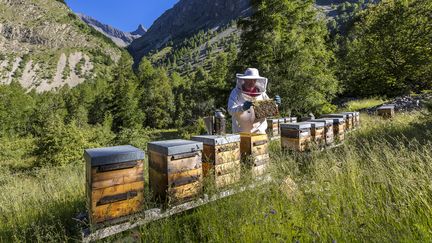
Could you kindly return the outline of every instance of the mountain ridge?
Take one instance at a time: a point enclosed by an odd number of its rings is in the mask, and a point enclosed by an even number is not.
[[[147,31],[141,23],[135,31],[129,32],[125,32],[107,24],[105,24],[97,20],[90,16],[81,13],[77,13],[77,16],[91,27],[100,32],[109,38],[120,47],[127,47],[134,40],[144,35]]]

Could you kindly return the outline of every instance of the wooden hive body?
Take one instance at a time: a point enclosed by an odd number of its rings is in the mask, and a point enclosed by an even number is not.
[[[269,149],[268,138],[266,134],[244,133],[240,133],[241,140],[240,149],[242,161],[246,162],[247,164],[251,165],[252,173],[252,177],[257,177],[262,175],[266,173],[269,165]]]
[[[395,113],[394,109],[394,105],[386,105],[379,107],[377,110],[378,115],[382,117],[387,119],[389,118],[393,118]]]
[[[333,119],[314,119],[309,121],[314,122],[323,122],[325,123],[324,130],[324,137],[325,143],[326,145],[330,145],[334,143],[334,138],[333,123]]]
[[[144,152],[131,146],[118,146],[114,147],[90,149],[85,150],[84,155],[86,162],[86,187],[87,201],[89,212],[89,219],[91,224],[108,223],[113,220],[141,211],[144,199],[144,189],[143,166]]]
[[[216,188],[222,188],[234,184],[240,180],[241,167],[240,160],[241,159],[240,152],[240,135],[234,135],[228,134],[223,136],[217,135],[205,135],[192,137],[192,140],[204,143],[203,144],[203,155],[202,159],[203,163],[203,172],[204,176],[210,176],[210,172],[212,172],[212,176],[214,176]]]
[[[329,117],[331,118],[333,119],[333,127],[334,139],[340,142],[342,142],[345,138],[345,130],[346,132],[345,125],[345,120],[342,118]],[[324,117],[324,118],[328,118],[328,117]]]
[[[311,134],[311,124],[307,122],[301,122],[299,123],[289,123],[281,125],[281,145],[283,149],[287,149],[302,152],[308,149],[310,145],[312,137]]]
[[[347,114],[343,113],[339,113],[341,114],[331,114],[323,115],[323,117],[328,118],[341,118],[343,119],[344,129],[346,131],[350,131],[352,128],[352,115]]]
[[[268,126],[267,130],[267,134],[271,137],[278,137],[279,135],[279,120],[277,119],[267,119]]]
[[[148,144],[149,170],[149,184],[155,198],[159,201],[172,205],[188,201],[200,195],[202,191],[202,152],[203,144],[200,142],[185,140],[168,140],[164,141],[152,142]]]
[[[320,146],[320,147],[325,145],[325,135],[326,137],[325,130],[325,122],[317,122],[307,121],[311,123],[311,141],[313,141],[316,145]]]

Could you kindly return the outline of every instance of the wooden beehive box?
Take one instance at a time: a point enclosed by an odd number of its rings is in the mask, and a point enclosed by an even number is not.
[[[394,105],[384,105],[378,108],[377,107],[377,111],[378,115],[382,117],[387,119],[395,117],[394,116],[395,112],[394,107],[395,109]]]
[[[86,149],[84,152],[84,157],[86,161],[86,190],[89,213],[89,219],[91,224],[108,223],[113,220],[118,219],[124,216],[139,212],[142,208],[144,197],[144,189],[143,166],[144,152],[132,146],[120,146],[104,148]]]
[[[345,131],[350,131],[352,127],[352,119],[351,121],[352,115],[350,116],[347,114],[339,113],[341,114],[329,114],[323,115],[323,117],[336,118],[342,118],[344,121],[344,127]]]
[[[355,126],[356,128],[360,127],[360,112],[354,112],[355,120]]]
[[[313,141],[316,145],[320,146],[320,147],[325,145],[325,122],[321,122],[313,121],[315,122],[309,121],[307,122],[311,124],[311,141]]]
[[[334,140],[333,121],[333,119],[331,118],[326,119],[322,118],[324,119],[313,119],[309,121],[314,122],[323,122],[324,124],[324,137],[326,145],[330,145],[333,144]]]
[[[274,117],[279,115],[278,107],[275,101],[271,100],[256,100],[254,101],[253,102],[253,108],[255,116],[255,119],[258,120],[265,119],[269,117]]]
[[[329,118],[333,119],[333,127],[334,139],[340,142],[341,142],[344,140],[345,136],[345,130],[346,132],[345,125],[345,118],[331,117]],[[328,117],[323,117],[326,118]]]
[[[203,143],[201,142],[177,139],[178,140],[171,140],[152,142],[148,143],[149,171],[149,184],[154,196],[156,200],[164,202],[171,205],[188,201],[200,195],[202,191],[202,155]]]
[[[267,119],[268,126],[267,131],[268,136],[273,137],[278,137],[279,135],[279,119]]]
[[[302,152],[308,149],[311,141],[311,124],[307,122],[300,122],[298,123],[287,123],[281,125],[281,145],[283,149],[287,149]]]
[[[349,130],[354,130],[355,128],[355,113],[353,112],[343,112],[342,114],[346,115],[347,116],[347,120],[346,124],[349,124]]]
[[[252,169],[252,176],[257,177],[262,175],[266,173],[269,165],[269,155],[268,138],[266,134],[246,133],[240,133],[241,140],[241,144],[240,148],[242,161],[246,162],[247,164],[251,165]]]
[[[241,167],[240,160],[241,159],[240,152],[240,135],[226,134],[228,135],[204,135],[192,137],[192,140],[204,143],[203,144],[202,166],[204,176],[209,176],[211,171],[215,179],[215,184],[218,189],[235,183],[240,180]]]

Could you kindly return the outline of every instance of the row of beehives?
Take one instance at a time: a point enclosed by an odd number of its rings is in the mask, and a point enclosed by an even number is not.
[[[268,132],[269,136],[279,137],[280,136],[282,148],[298,151],[304,151],[314,146],[320,147],[329,146],[344,140],[345,132],[346,132],[356,129],[360,124],[360,116],[359,112],[345,112],[338,114],[330,114],[324,115],[320,118],[297,123],[295,118],[275,119],[268,119],[268,123],[270,124]]]
[[[223,188],[239,181],[241,174],[241,163],[248,164],[243,168],[247,168],[254,178],[266,174],[269,161],[268,146],[268,139],[267,135],[241,133],[240,135],[210,135],[196,136],[189,140],[171,140],[148,143],[148,155],[149,167],[147,172],[149,176],[149,187],[155,201],[173,205],[187,201],[201,195],[203,190],[203,177],[209,176],[217,188]],[[115,222],[127,215],[140,212],[143,208],[144,196],[144,152],[130,145],[105,148],[87,149],[84,154],[87,164],[87,192],[90,224],[95,224]]]

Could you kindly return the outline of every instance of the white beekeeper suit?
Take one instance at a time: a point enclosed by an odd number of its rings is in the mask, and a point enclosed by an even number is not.
[[[233,133],[238,133],[242,132],[255,133],[265,134],[268,125],[266,119],[255,120],[255,115],[254,110],[252,105],[247,111],[243,110],[243,104],[247,101],[252,102],[258,100],[263,100],[270,99],[266,93],[267,82],[267,78],[259,76],[259,71],[254,68],[248,68],[245,72],[245,74],[237,74],[237,85],[232,91],[229,98],[228,105],[228,111],[232,117],[232,127]],[[252,92],[244,90],[244,83],[248,80],[256,80],[255,87]]]

